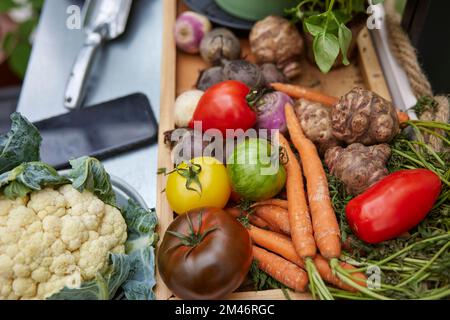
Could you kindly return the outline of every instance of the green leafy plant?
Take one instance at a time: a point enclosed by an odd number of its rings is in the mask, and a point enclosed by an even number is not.
[[[31,45],[30,38],[38,23],[41,10],[43,6],[44,0],[27,0],[23,1],[5,0],[0,0],[0,14],[9,13],[13,10],[18,10],[27,8],[31,8],[31,14],[28,19],[18,24],[14,31],[7,33],[0,41],[0,48],[7,56],[9,66],[13,72],[17,74],[19,77],[23,78],[25,74],[31,52]]]
[[[39,161],[40,157],[40,144],[42,139],[36,127],[18,113],[14,113],[10,116],[12,123],[11,130],[7,133],[0,136],[0,174],[2,174],[25,162]]]
[[[340,52],[342,55],[342,61],[345,66],[349,64],[347,55],[352,39],[352,31],[347,26],[349,22],[359,14],[366,12],[366,0],[303,0],[295,7],[287,10],[286,13],[291,17],[294,22],[302,21],[303,25],[304,31],[312,35],[313,39],[313,49],[315,61],[319,68],[324,73],[329,72]],[[374,0],[371,4],[379,4],[384,0]]]
[[[69,174],[73,181],[72,186],[80,192],[83,192],[85,189],[95,194],[99,199],[108,204],[115,206],[116,200],[114,191],[110,182],[110,177],[99,160],[89,157],[81,157],[81,158],[70,160],[70,163],[72,167],[70,174]]]

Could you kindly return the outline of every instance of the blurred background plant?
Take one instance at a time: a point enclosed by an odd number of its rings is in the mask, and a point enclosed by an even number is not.
[[[21,79],[23,79],[26,71],[31,51],[33,33],[38,24],[40,13],[45,0],[0,0],[0,64],[6,62],[10,70]]]

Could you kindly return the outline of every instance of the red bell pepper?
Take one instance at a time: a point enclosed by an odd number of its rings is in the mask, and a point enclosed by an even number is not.
[[[441,182],[438,176],[430,170],[422,169],[415,169],[413,170],[402,170],[389,175],[377,183],[362,194],[356,197],[349,202],[346,208],[346,216],[349,224],[354,233],[362,240],[369,243],[377,243],[394,238],[409,230],[421,222],[431,210],[441,191]]]

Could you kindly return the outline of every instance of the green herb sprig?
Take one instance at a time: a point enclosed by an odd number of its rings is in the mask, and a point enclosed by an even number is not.
[[[352,32],[347,25],[356,15],[366,12],[366,0],[302,0],[296,7],[286,10],[286,14],[291,17],[293,22],[303,22],[304,31],[313,36],[313,49],[315,61],[319,68],[324,73],[329,72],[340,52],[342,55],[342,63],[346,65],[350,64],[347,56],[352,40]],[[383,0],[371,1],[374,5],[383,2]]]
[[[382,284],[379,289],[371,289],[371,296],[364,293],[351,293],[336,289],[329,288],[335,298],[350,299],[372,299],[376,298],[403,299],[438,299],[450,296],[450,186],[448,182],[450,178],[450,154],[449,150],[439,153],[435,152],[423,142],[423,135],[433,129],[440,129],[444,131],[444,135],[440,135],[444,144],[449,145],[450,124],[430,121],[408,121],[408,127],[391,143],[392,155],[387,165],[389,171],[393,172],[404,169],[426,168],[438,174],[443,183],[443,189],[433,209],[421,223],[410,232],[408,236],[387,241],[374,245],[367,244],[353,236],[345,218],[345,207],[352,197],[346,193],[343,183],[333,176],[328,175],[330,191],[334,208],[340,222],[342,238],[347,245],[343,255],[344,260],[358,268],[352,272],[346,270],[340,270],[342,276],[348,279],[352,279],[352,273],[357,271],[364,272],[371,266],[380,267]],[[414,140],[408,139],[412,133]]]

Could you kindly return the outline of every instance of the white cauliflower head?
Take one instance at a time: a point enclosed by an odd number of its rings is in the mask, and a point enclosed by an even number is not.
[[[80,193],[69,184],[56,189],[47,188],[33,193],[28,197],[10,200],[0,195],[0,299],[45,299],[61,290],[64,286],[79,287],[81,282],[92,280],[96,274],[107,262],[109,252],[123,253],[127,234],[127,226],[121,213],[118,209],[104,203],[91,193],[87,191]]]

